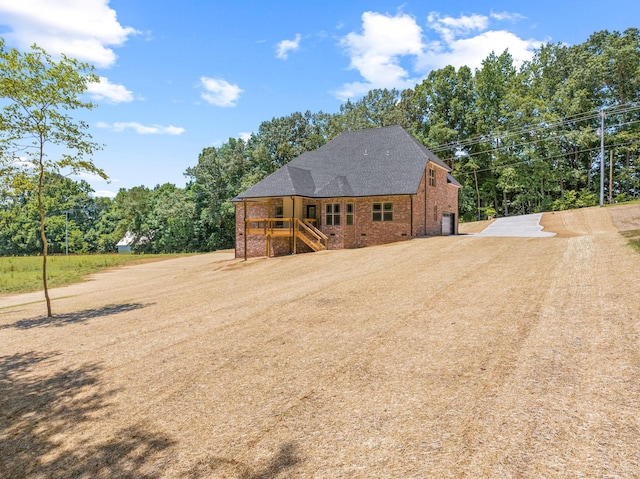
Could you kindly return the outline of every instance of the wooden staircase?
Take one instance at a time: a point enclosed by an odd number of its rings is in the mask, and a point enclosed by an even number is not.
[[[328,249],[328,237],[310,223],[303,220],[295,219],[294,250],[295,255],[295,238],[298,238],[315,252]]]

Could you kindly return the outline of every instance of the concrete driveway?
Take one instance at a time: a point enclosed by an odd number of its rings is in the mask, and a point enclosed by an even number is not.
[[[542,232],[543,227],[539,224],[543,213],[532,214],[499,218],[480,233],[474,234],[477,236],[496,236],[519,237],[550,237],[555,236],[555,233],[547,232]]]

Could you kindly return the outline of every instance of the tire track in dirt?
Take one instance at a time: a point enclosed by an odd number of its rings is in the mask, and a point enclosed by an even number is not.
[[[357,345],[347,344],[336,355],[336,349],[333,350],[333,356],[330,361],[324,359],[320,352],[308,351],[315,356],[315,360],[306,365],[317,370],[317,374],[313,375],[313,384],[302,383],[295,386],[293,394],[284,394],[279,402],[268,404],[263,404],[263,407],[271,407],[278,413],[272,418],[266,418],[258,419],[258,423],[252,422],[251,429],[258,432],[251,437],[260,437],[265,435],[264,430],[270,431],[277,428],[277,424],[282,422],[282,417],[289,416],[293,413],[284,414],[282,410],[296,410],[296,406],[315,397],[311,392],[317,389],[318,384],[331,383],[334,377],[339,377],[344,369],[348,369],[353,361],[352,357],[359,355],[361,350],[366,347],[370,337],[381,336],[389,326],[386,322],[385,328],[379,329],[374,333],[367,331],[359,335],[355,328],[349,329],[348,333],[354,335],[352,342]],[[233,359],[225,365],[227,369],[237,368],[231,372],[229,377],[237,377],[258,386],[267,380],[263,378],[255,378],[251,370],[264,371],[264,367],[259,363],[262,358],[267,358],[273,355],[277,358],[278,354],[271,349],[271,343],[275,348],[284,349],[290,351],[291,344],[296,342],[289,341],[285,344],[278,345],[278,338],[290,335],[291,328],[296,328],[295,321],[301,320],[294,312],[280,306],[285,305],[296,305],[288,297],[287,300],[275,305],[265,313],[267,324],[275,325],[277,322],[275,318],[279,315],[291,323],[280,325],[281,329],[288,332],[275,333],[271,332],[247,351],[240,348],[232,355]],[[179,387],[172,392],[167,391],[159,402],[163,402],[181,395],[185,392]],[[385,273],[386,266],[377,268],[376,274],[382,278],[387,278],[388,274],[397,275],[399,271],[392,271]],[[318,295],[326,294],[321,292],[312,294],[304,304],[316,302]],[[224,415],[233,417],[233,407],[227,403]],[[257,327],[251,322],[247,324],[247,330],[256,329],[265,330],[266,326]],[[350,291],[344,292],[346,297],[357,292],[358,286],[354,285]],[[229,420],[229,424],[236,423],[236,435],[241,435],[237,424],[243,421]],[[288,380],[284,377],[276,378],[274,385]],[[330,289],[341,289],[345,283],[336,282],[335,288]],[[363,321],[370,320],[371,314],[365,311],[367,317],[363,317]],[[487,255],[481,261],[485,262],[491,261],[491,256]],[[225,384],[235,382],[231,379],[219,381]],[[300,334],[310,336],[313,332],[300,331]],[[257,438],[246,441],[254,444],[258,444]],[[220,371],[209,371],[207,376],[211,376]],[[306,323],[318,319],[316,316],[311,319],[307,319]],[[500,249],[496,249],[495,254],[500,255]],[[399,269],[404,268],[405,264],[400,264]],[[368,280],[374,274],[368,273]],[[360,296],[354,302],[362,301]],[[282,374],[282,371],[276,371],[276,374]],[[190,379],[183,381],[188,384]],[[260,355],[254,352],[260,350]],[[260,391],[255,391],[258,397]],[[229,442],[235,442],[230,437]],[[244,447],[244,441],[239,447]],[[353,317],[359,317],[355,313]],[[222,356],[230,356],[223,353]],[[238,412],[239,417],[243,413]],[[244,404],[239,407],[240,411]],[[330,386],[323,386],[325,389]],[[451,281],[455,281],[455,276]],[[268,317],[273,314],[273,318]],[[298,341],[303,341],[304,337]],[[186,394],[196,394],[187,392]],[[267,385],[265,388],[271,387]]]
[[[267,306],[263,306],[263,324],[257,327],[253,322],[229,325],[229,329],[224,334],[244,336],[249,331],[258,329],[262,332],[257,334],[261,339],[250,347],[240,347],[232,351],[219,352],[220,356],[234,359],[209,369],[208,374],[219,374],[224,368],[231,369],[239,363],[245,363],[247,371],[243,373],[235,372],[238,377],[246,377],[254,367],[250,360],[257,361],[255,351],[260,351],[262,356],[268,356],[272,345],[280,349],[285,343],[284,339],[291,334],[290,327],[295,327],[293,322],[302,318],[296,316],[296,310],[303,309],[305,304],[320,304],[329,293],[322,290],[312,293],[301,292],[296,295],[282,298]],[[358,336],[357,349],[344,350],[339,358],[332,358],[332,368],[323,367],[323,371],[314,378],[314,387],[325,382],[331,382],[343,370],[349,367],[349,358],[358,355],[358,351],[367,348],[367,342],[372,337],[380,337],[391,326],[387,325],[384,328]],[[348,297],[356,297],[355,302],[361,301],[369,292],[358,292],[360,286],[354,282],[350,274],[345,279],[332,281],[331,291],[343,289],[342,294]],[[283,409],[295,409],[297,397],[308,399],[312,393],[312,389],[300,388],[293,399],[285,398],[286,405],[275,405],[281,417]],[[375,276],[386,277],[397,272],[389,272],[387,263],[368,270],[368,278]],[[153,400],[157,402],[164,402],[183,393],[179,388],[173,388]],[[454,275],[447,283],[438,286],[438,292],[457,280]],[[183,376],[185,384],[191,382],[194,376]],[[277,328],[277,322],[283,322],[285,317],[291,324],[284,324]],[[274,425],[266,425],[266,430],[274,429]],[[397,267],[401,270],[406,266],[401,263]],[[492,257],[487,257],[482,261],[490,262]],[[501,250],[496,250],[495,254],[499,255]],[[223,334],[221,330],[215,334]]]
[[[377,325],[373,331],[369,330],[368,336],[360,339],[361,345],[346,351],[342,358],[333,368],[316,379],[313,389],[303,391],[288,407],[285,414],[280,413],[256,431],[250,442],[253,445],[259,444],[261,439],[273,431],[278,430],[280,425],[295,422],[295,417],[301,414],[310,416],[309,421],[323,406],[329,408],[333,406],[331,401],[327,402],[326,391],[331,390],[335,396],[344,396],[340,391],[357,394],[353,389],[353,383],[358,382],[360,375],[365,376],[375,374],[377,359],[376,350],[388,346],[389,340],[398,336],[403,340],[405,335],[412,335],[413,328],[417,326],[415,319],[423,325],[424,310],[415,308],[402,317],[406,324],[399,324],[398,321],[390,322],[375,321],[371,316],[367,319]],[[451,284],[458,282],[458,277],[454,276],[449,283],[445,283],[427,296],[426,301],[431,301],[445,290],[450,289]],[[514,248],[496,248],[493,257],[488,254],[483,257],[483,263],[496,263],[495,258]],[[339,424],[333,432],[335,436],[349,438],[347,442],[364,440],[356,437],[351,438]],[[465,270],[466,280],[471,284],[478,279]],[[242,461],[252,454],[248,451],[241,457],[234,458]],[[375,406],[384,406],[387,402],[374,401]],[[331,442],[327,433],[323,438],[326,445]],[[295,429],[292,425],[283,429],[290,431]],[[350,475],[354,474],[354,470],[342,471]],[[397,308],[405,310],[407,305],[403,304]],[[338,451],[342,448],[337,444],[333,450]],[[411,402],[414,398],[404,398]],[[362,398],[363,405],[368,403]],[[318,453],[313,453],[314,457],[318,457]]]
[[[499,396],[503,398],[485,423],[485,430],[476,436],[476,450],[456,473],[462,475],[479,474],[483,477],[527,477],[581,475],[588,477],[633,477],[640,469],[640,463],[637,448],[629,449],[628,438],[638,437],[640,424],[637,418],[640,375],[640,359],[636,350],[638,314],[627,307],[617,310],[611,285],[619,269],[611,268],[611,262],[604,259],[603,248],[617,250],[621,245],[614,230],[603,226],[608,223],[600,218],[595,229],[587,225],[587,230],[600,232],[595,235],[569,238],[562,258],[550,279],[550,284],[541,304],[538,321],[521,350],[513,376],[503,387]],[[612,324],[610,315],[617,312],[629,320],[616,325]],[[613,399],[601,396],[605,390],[617,398]],[[623,430],[627,439],[620,439],[619,435]]]

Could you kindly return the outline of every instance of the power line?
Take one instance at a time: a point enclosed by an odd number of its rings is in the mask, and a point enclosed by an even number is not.
[[[463,157],[470,158],[488,154],[497,154],[505,150],[518,149],[527,146],[535,146],[540,143],[558,141],[564,141],[563,139],[556,136],[550,136],[529,140],[515,145],[511,144],[490,148],[472,153],[468,153]],[[633,124],[640,123],[640,119],[613,126],[616,127],[625,126]],[[597,133],[598,128],[592,127],[591,128],[582,130],[583,133]],[[455,161],[457,157],[450,157],[443,160],[445,161]],[[571,152],[570,153],[575,154],[575,152]]]
[[[502,163],[498,165],[494,165],[489,167],[471,171],[456,171],[456,177],[470,175],[474,173],[489,172],[499,169],[526,163],[539,162],[563,158],[567,158],[567,153],[537,158],[529,158],[522,160],[514,161],[506,163]],[[579,154],[592,152],[600,150],[600,145],[596,147],[594,147],[571,152],[571,154]],[[611,145],[607,145],[611,148],[615,148],[627,145],[630,142],[624,142]]]
[[[600,110],[590,110],[592,111],[582,112],[573,116],[554,122],[546,123],[535,126],[531,125],[512,130],[498,131],[493,133],[482,134],[468,138],[462,141],[452,142],[443,145],[430,148],[432,152],[436,153],[453,149],[463,149],[480,144],[489,142],[493,140],[499,140],[504,141],[512,137],[527,134],[534,134],[552,129],[561,126],[568,126],[573,123],[578,123],[590,120],[599,119]],[[640,105],[633,103],[627,103],[606,109],[607,116],[612,116],[627,113],[631,113],[640,110]],[[624,126],[622,124],[613,126]]]

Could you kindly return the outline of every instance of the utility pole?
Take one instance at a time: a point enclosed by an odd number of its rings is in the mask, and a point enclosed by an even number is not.
[[[604,148],[604,124],[605,114],[604,109],[600,112],[601,116],[600,137],[600,207],[604,206],[604,179],[605,171]]]
[[[65,210],[65,255],[68,256],[68,215],[69,211],[67,210]]]
[[[613,154],[613,150],[610,150],[610,161],[609,182],[609,204],[612,204],[613,190],[613,159],[614,161]]]

